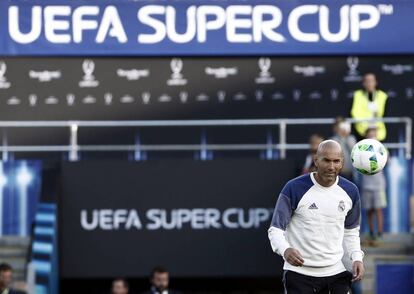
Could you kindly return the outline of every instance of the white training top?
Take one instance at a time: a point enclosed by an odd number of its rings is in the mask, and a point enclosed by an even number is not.
[[[296,178],[288,182],[283,189],[278,198],[268,234],[273,251],[277,253],[283,257],[285,250],[290,247],[297,249],[304,259],[304,264],[300,267],[292,265],[285,261],[284,269],[310,276],[319,277],[330,276],[345,271],[344,265],[341,261],[343,257],[351,261],[362,261],[364,255],[360,247],[359,227],[360,223],[360,199],[358,188],[351,182],[342,177],[338,176],[336,181],[331,187],[324,187],[317,183],[313,172]],[[344,257],[344,248],[346,253]]]

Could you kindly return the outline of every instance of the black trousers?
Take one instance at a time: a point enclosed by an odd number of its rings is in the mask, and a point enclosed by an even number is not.
[[[316,293],[321,294],[346,294],[350,291],[352,275],[349,271],[345,271],[336,275],[324,277],[314,277],[301,274],[291,271],[284,271],[283,281],[285,289],[285,293],[290,294],[312,294]]]

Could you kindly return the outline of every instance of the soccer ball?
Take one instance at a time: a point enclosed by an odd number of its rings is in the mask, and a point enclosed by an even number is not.
[[[379,172],[383,169],[386,164],[388,156],[388,152],[386,148],[378,141],[374,139],[364,139],[355,144],[351,152],[351,157],[352,165],[361,173],[365,175],[371,175],[375,174]]]

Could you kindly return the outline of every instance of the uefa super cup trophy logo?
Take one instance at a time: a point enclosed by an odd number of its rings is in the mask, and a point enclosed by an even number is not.
[[[95,65],[93,61],[88,59],[83,62],[82,67],[85,74],[83,78],[85,80],[94,80],[94,78],[93,73],[95,69]]]
[[[344,81],[347,82],[359,82],[362,80],[362,76],[359,73],[357,69],[359,65],[359,58],[355,56],[349,56],[346,61],[348,68],[347,76],[344,77]]]
[[[167,80],[167,85],[172,86],[180,86],[185,85],[187,84],[187,80],[183,78],[183,76],[181,72],[183,68],[183,61],[179,58],[173,58],[170,63],[170,67],[172,72],[171,76],[169,80]]]
[[[110,92],[106,92],[104,95],[104,101],[105,105],[109,105],[108,106],[112,104],[113,100],[113,94]]]
[[[5,62],[4,61],[0,61],[0,89],[6,89],[10,87],[11,83],[7,81],[7,78],[5,76],[7,70],[7,66]]]
[[[260,76],[266,77],[270,76],[269,70],[271,66],[271,62],[270,58],[260,58],[258,64],[261,71],[260,74]]]
[[[170,66],[173,73],[171,76],[171,78],[177,79],[181,79],[183,77],[181,73],[183,67],[183,63],[181,59],[177,58],[173,58],[170,63]]]
[[[335,88],[330,90],[331,99],[332,101],[336,101],[338,99],[339,95],[339,90]]]
[[[414,96],[414,89],[410,87],[407,87],[405,93],[406,91],[406,98],[408,99],[412,99]]]
[[[68,106],[73,106],[75,103],[76,96],[72,93],[68,93],[66,96],[66,101]]]
[[[179,94],[179,99],[181,102],[182,103],[186,103],[188,100],[188,92],[186,91],[181,91]]]
[[[348,74],[350,75],[354,75],[358,74],[358,73],[357,69],[359,64],[359,60],[358,57],[353,56],[349,56],[347,59],[347,64],[349,69]]]
[[[226,97],[226,92],[222,90],[221,90],[217,92],[218,101],[222,103],[225,101]]]
[[[0,81],[3,82],[6,80],[5,76],[6,70],[7,72],[7,67],[5,63],[6,62],[0,61]]]
[[[37,95],[35,94],[29,94],[29,98],[28,96],[30,106],[36,106],[38,99]]]
[[[296,101],[300,100],[302,92],[301,94],[301,90],[297,89],[294,89],[292,92],[294,102],[295,101]]]
[[[151,95],[149,92],[143,92],[141,96],[142,100],[144,104],[148,104],[150,103]]]
[[[95,68],[95,64],[93,60],[87,59],[83,61],[82,66],[82,67],[84,74],[82,81],[79,82],[79,86],[83,88],[84,87],[96,87],[99,85],[99,81],[96,80],[94,75],[93,75]]]
[[[264,57],[263,57],[259,59],[258,64],[260,70],[259,77],[256,78],[255,81],[258,84],[264,84],[273,83],[275,79],[271,75],[271,74],[269,71],[271,66],[271,62],[270,58]]]
[[[263,100],[264,96],[264,94],[262,90],[256,90],[255,93],[255,97],[256,101],[260,102],[261,101]]]

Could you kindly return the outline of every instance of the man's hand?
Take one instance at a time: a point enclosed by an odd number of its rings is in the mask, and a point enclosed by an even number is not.
[[[284,255],[285,260],[289,263],[294,266],[302,266],[304,262],[304,261],[299,251],[293,248],[289,248],[285,250]]]
[[[352,265],[353,275],[353,277],[352,282],[359,281],[363,278],[365,271],[363,263],[360,261],[354,261]]]

